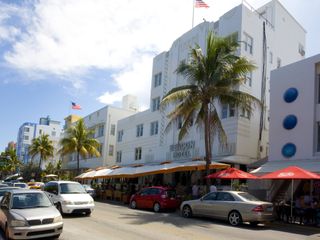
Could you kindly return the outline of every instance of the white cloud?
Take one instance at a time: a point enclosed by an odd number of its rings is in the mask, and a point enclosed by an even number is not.
[[[107,92],[97,99],[102,102],[109,104],[120,101],[123,95],[130,94],[137,95],[140,103],[145,108],[149,102],[150,86],[152,66],[152,57],[161,52],[169,50],[170,46],[175,39],[191,28],[192,12],[192,0],[163,0],[159,1],[141,0],[137,1],[129,0],[114,1],[96,0],[57,0],[53,1],[34,1],[35,6],[29,9],[26,31],[21,31],[13,26],[5,28],[1,24],[1,12],[0,16],[0,36],[3,31],[7,39],[19,36],[12,46],[12,50],[4,55],[6,61],[16,68],[29,72],[54,74],[64,80],[71,81],[75,88],[80,88],[86,84],[80,78],[91,71],[86,70],[95,69],[110,70],[116,73],[107,79],[114,82],[119,89],[114,92]],[[210,5],[210,9],[195,9],[195,24],[200,23],[204,17],[207,21],[215,20],[224,13],[236,5],[241,3],[241,0],[204,0]],[[252,2],[265,2],[268,0],[256,0]]]

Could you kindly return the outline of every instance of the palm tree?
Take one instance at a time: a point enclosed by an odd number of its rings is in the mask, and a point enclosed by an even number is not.
[[[15,172],[23,165],[21,161],[19,160],[17,155],[16,154],[16,149],[12,148],[8,148],[5,152],[2,152],[0,157],[1,159],[1,165],[0,170],[3,172],[9,173],[10,174]]]
[[[38,137],[33,139],[32,142],[32,143],[29,149],[29,153],[32,157],[32,159],[37,155],[39,154],[40,155],[39,164],[39,168],[41,169],[42,160],[43,161],[49,160],[47,159],[54,156],[53,155],[54,149],[52,141],[49,139],[49,135],[47,134],[43,134]]]
[[[222,104],[228,104],[237,108],[247,111],[250,117],[255,102],[259,103],[259,100],[249,94],[239,91],[239,86],[245,82],[247,73],[255,69],[255,66],[249,61],[243,57],[235,56],[238,45],[237,41],[231,37],[221,38],[216,36],[210,31],[206,40],[206,55],[198,45],[191,49],[189,62],[181,62],[175,72],[185,77],[189,84],[174,88],[167,93],[163,98],[161,104],[162,108],[166,107],[171,103],[175,104],[174,110],[168,114],[169,122],[167,127],[182,118],[182,125],[179,134],[179,141],[185,136],[194,123],[204,130],[205,142],[205,150],[206,174],[209,174],[212,155],[212,147],[213,139],[217,136],[221,144],[227,144],[227,138],[218,113],[219,106]],[[209,179],[207,179],[207,191],[209,187]]]
[[[71,127],[67,129],[66,134],[67,136],[65,138],[61,139],[60,144],[63,147],[59,150],[62,156],[68,154],[76,153],[77,155],[77,173],[79,176],[79,172],[80,168],[79,166],[80,160],[80,156],[84,158],[90,156],[88,155],[93,155],[99,157],[100,155],[99,151],[97,149],[99,148],[100,144],[96,139],[90,137],[94,132],[92,131],[87,129],[82,118],[76,124],[75,126],[71,126]]]

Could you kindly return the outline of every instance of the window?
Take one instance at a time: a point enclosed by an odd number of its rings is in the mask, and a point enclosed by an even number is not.
[[[279,58],[277,58],[277,68],[280,68],[281,66],[281,59]]]
[[[244,32],[244,37],[245,51],[251,54],[253,53],[253,39],[252,37],[245,33]]]
[[[52,131],[51,136],[54,136],[52,137],[56,136],[56,132],[54,131]]]
[[[269,55],[269,63],[272,64],[273,62],[273,54],[270,50]]]
[[[222,104],[221,117],[221,119],[224,119],[230,117],[234,117],[236,112],[235,106],[234,105]]]
[[[318,74],[317,85],[318,83],[318,105],[320,102],[320,74]]]
[[[227,104],[223,104],[222,107],[221,118],[224,119],[228,117],[228,105]]]
[[[100,154],[101,156],[102,154],[103,148],[103,144],[101,143],[100,142],[98,149],[98,150]]]
[[[152,136],[153,135],[157,135],[158,133],[158,121],[154,121],[156,122],[151,122],[150,131],[150,135]]]
[[[24,128],[24,132],[29,132],[30,130],[30,128],[26,127]]]
[[[120,142],[122,142],[123,134],[123,130],[119,130],[121,131],[118,131],[117,141]]]
[[[235,115],[235,108],[234,104],[230,105],[229,106],[229,117],[234,117]]]
[[[248,72],[246,75],[246,77],[245,84],[251,87],[252,85],[252,72]]]
[[[154,87],[160,86],[161,84],[162,73],[161,72],[155,75],[154,76]]]
[[[114,152],[114,145],[109,145],[109,156],[113,156]]]
[[[240,113],[240,117],[244,117],[245,118],[250,119],[250,116],[249,111],[248,111],[243,108],[241,108]]]
[[[225,192],[218,192],[217,199],[219,201],[235,201],[234,197],[229,193]]]
[[[111,128],[110,133],[112,136],[115,136],[115,132],[116,126],[115,124],[111,124]]]
[[[153,99],[152,100],[152,110],[153,112],[159,110],[160,106],[160,97],[158,97]]]
[[[24,140],[29,140],[29,136],[24,136]]]
[[[116,160],[117,163],[120,163],[122,159],[122,151],[117,151]]]
[[[39,132],[40,136],[42,134],[42,130],[40,128]]]
[[[136,137],[140,137],[143,136],[143,124],[139,124],[138,126],[137,124],[137,128]]]
[[[104,135],[104,125],[100,125],[99,127],[98,125],[98,136],[96,137],[100,137]]]
[[[142,150],[142,148],[140,147],[136,148],[135,149],[135,160],[141,160]]]

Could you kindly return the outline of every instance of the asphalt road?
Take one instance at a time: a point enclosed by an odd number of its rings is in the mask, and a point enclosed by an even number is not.
[[[90,217],[80,216],[64,216],[64,229],[60,239],[63,240],[106,240],[104,239],[113,240],[145,240],[149,239],[154,240],[187,240],[191,239],[212,240],[246,240],[250,239],[267,240],[300,240],[304,239],[311,240],[320,240],[320,229],[296,225],[280,224],[276,223],[265,226],[261,225],[255,227],[245,224],[239,227],[233,227],[222,221],[218,221],[210,219],[198,218],[186,219],[180,216],[178,211],[174,212],[153,213],[152,211],[142,210],[134,210],[130,209],[126,206],[117,204],[96,202],[95,210]]]

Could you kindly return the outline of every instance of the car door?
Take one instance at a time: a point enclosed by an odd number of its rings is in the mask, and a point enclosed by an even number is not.
[[[149,189],[147,187],[146,189],[142,189],[137,195],[135,199],[136,199],[136,201],[138,208],[146,208],[146,199],[149,193]]]
[[[195,210],[200,215],[206,216],[213,217],[217,214],[215,214],[216,208],[216,204],[217,192],[212,192],[208,194],[201,198],[200,199]]]
[[[218,192],[216,203],[216,211],[215,211],[217,215],[216,217],[222,219],[227,219],[229,214],[231,210],[235,209],[236,205],[235,204],[235,199],[230,192]]]
[[[153,208],[154,203],[157,202],[161,204],[160,201],[161,189],[157,188],[150,188],[148,192],[148,194],[145,199],[146,207],[147,208]]]

